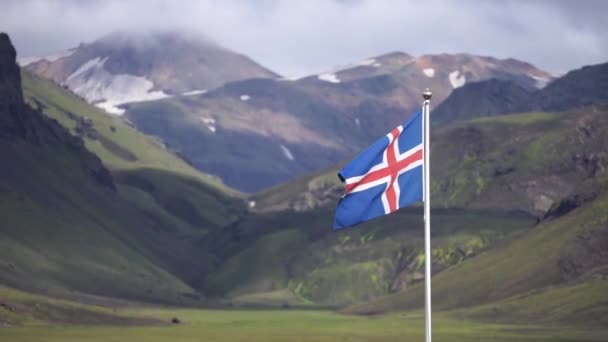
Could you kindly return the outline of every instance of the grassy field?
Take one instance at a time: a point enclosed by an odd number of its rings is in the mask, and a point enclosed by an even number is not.
[[[271,310],[235,309],[196,309],[144,306],[136,303],[99,298],[95,300],[75,301],[50,298],[0,286],[0,341],[154,341],[344,341],[423,341],[424,321],[421,310],[416,310],[384,315],[360,316],[342,314],[330,311],[275,309]],[[498,323],[483,312],[488,308],[482,307],[451,311],[436,311],[433,316],[434,341],[608,341],[608,328],[604,325],[590,325],[580,321],[576,325],[556,324],[554,320],[540,323]],[[470,313],[476,313],[485,317],[471,319]],[[170,323],[175,318],[179,319],[179,324]]]
[[[132,314],[151,316],[167,321],[176,316],[183,322],[177,325],[136,326],[124,327],[96,326],[56,326],[41,324],[32,324],[23,326],[0,328],[0,340],[5,341],[207,341],[389,341],[423,341],[424,318],[418,313],[408,313],[378,317],[363,317],[342,315],[324,311],[292,311],[270,310],[266,311],[254,310],[247,311],[225,310],[186,310],[146,309],[128,312]],[[608,330],[565,327],[529,325],[508,325],[456,320],[444,313],[434,315],[434,341],[608,341]]]

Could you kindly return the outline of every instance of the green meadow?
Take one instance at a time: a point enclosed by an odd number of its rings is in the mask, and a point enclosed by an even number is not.
[[[424,337],[424,319],[421,313],[406,313],[377,317],[345,315],[324,311],[256,310],[137,309],[128,311],[131,315],[153,317],[167,323],[173,317],[179,317],[181,324],[171,324],[160,323],[156,326],[131,326],[127,327],[89,326],[69,326],[37,324],[6,328],[0,328],[0,340],[5,341],[154,341],[354,341],[422,341]],[[608,341],[608,330],[576,328],[561,326],[515,325],[495,324],[458,320],[445,313],[440,313],[433,317],[434,341]]]
[[[0,286],[0,341],[110,341],[250,341],[424,341],[424,317],[421,309],[404,311],[398,313],[378,315],[352,315],[334,311],[314,309],[249,309],[238,307],[226,309],[161,307],[87,296],[75,301],[32,294]],[[482,306],[456,310],[436,310],[433,316],[433,341],[608,341],[608,327],[601,324],[587,324],[580,322],[574,325],[552,321],[547,323],[497,323],[492,321],[489,314],[484,318],[478,316],[486,309]],[[171,323],[174,318],[179,320],[178,324]]]

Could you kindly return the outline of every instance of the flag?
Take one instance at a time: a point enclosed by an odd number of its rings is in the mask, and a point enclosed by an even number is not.
[[[377,141],[357,156],[340,171],[338,175],[345,184],[345,192],[337,205],[334,223],[335,230],[355,225],[368,220],[390,213],[415,202],[422,201],[423,195],[423,131],[422,110],[419,110],[402,125],[398,126],[385,136]]]

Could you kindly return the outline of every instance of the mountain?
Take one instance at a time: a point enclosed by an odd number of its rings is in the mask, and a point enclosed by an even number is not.
[[[504,322],[549,323],[561,326],[583,325],[588,326],[605,326],[608,309],[608,283],[606,279],[608,260],[604,253],[607,242],[606,213],[607,204],[605,192],[595,199],[556,218],[544,220],[531,230],[508,239],[501,244],[454,267],[433,276],[433,304],[436,311],[450,310],[461,318],[491,322]],[[375,314],[421,308],[423,304],[423,287],[415,286],[406,291],[388,296],[369,303],[355,306],[346,310],[352,313]]]
[[[420,256],[418,248],[420,215],[417,208],[374,223],[364,230],[332,234],[329,225],[333,204],[311,211],[277,213],[245,212],[237,193],[225,189],[216,179],[198,174],[184,161],[171,154],[161,143],[134,130],[119,118],[106,115],[55,84],[23,71],[24,92],[29,103],[67,128],[85,146],[99,154],[106,165],[115,189],[110,196],[86,185],[73,164],[49,163],[63,154],[39,151],[31,161],[29,153],[20,155],[23,160],[12,164],[22,172],[1,179],[36,209],[29,217],[27,229],[21,226],[24,210],[2,211],[13,229],[3,228],[3,236],[12,236],[6,242],[2,259],[8,271],[0,272],[3,283],[22,288],[56,294],[80,293],[131,299],[179,303],[191,301],[195,296],[223,297],[234,304],[293,305],[345,305],[407,287],[419,280],[416,266]],[[447,267],[484,249],[513,232],[524,228],[533,221],[529,215],[508,215],[503,212],[464,212],[448,210],[437,213],[437,247],[449,252],[464,245],[464,255],[446,257],[437,267]],[[26,259],[14,252],[15,240],[35,250]],[[40,271],[42,257],[36,253],[52,256],[52,271]],[[4,197],[3,203],[21,209],[25,205],[11,197]],[[45,224],[52,224],[55,239],[43,235]],[[27,179],[37,191],[25,187],[19,179]],[[48,198],[54,198],[52,209],[45,209]],[[155,277],[146,273],[147,267],[155,267]],[[49,175],[22,170],[52,171]],[[90,239],[94,239],[96,248],[88,248]],[[116,259],[109,260],[106,255],[110,250]],[[360,279],[356,288],[349,279]],[[25,162],[38,168],[24,167]]]
[[[461,88],[457,89],[432,112],[432,123],[437,126],[451,122],[462,121],[482,117],[518,112],[524,103],[530,103],[534,96],[532,92],[525,88],[511,81],[492,79],[489,80],[471,83]]]
[[[0,68],[2,81],[2,159],[12,161],[0,170],[0,282],[16,287],[73,297],[93,295],[178,304],[195,304],[202,295],[222,304],[257,306],[342,307],[355,304],[346,311],[369,314],[419,308],[420,301],[423,230],[421,207],[408,208],[353,229],[333,233],[330,228],[335,202],[342,192],[335,175],[336,166],[245,198],[212,177],[201,174],[157,140],[139,133],[119,117],[108,116],[54,83],[23,71],[23,88],[28,105],[23,104],[13,53],[9,69]],[[467,318],[504,321],[582,322],[589,325],[605,325],[605,236],[608,157],[605,151],[608,107],[595,105],[558,113],[536,112],[478,119],[432,130],[432,171],[433,221],[433,266],[436,307]],[[241,84],[279,84],[271,79],[230,83],[208,94],[215,98],[232,97],[237,104],[273,94],[257,93],[241,100]],[[286,82],[296,101],[315,80]],[[319,104],[312,95],[301,102],[283,104],[300,109]],[[207,131],[212,132],[213,122],[206,121]],[[320,81],[330,87],[342,84]],[[53,126],[55,135],[46,133]]]
[[[608,63],[598,65],[588,66],[572,71],[561,77],[554,80],[547,86],[539,90],[527,89],[512,81],[490,80],[472,83],[456,90],[432,112],[432,124],[439,125],[476,118],[495,115],[513,113],[521,113],[535,111],[545,111],[556,112],[594,104],[608,104]]]
[[[513,59],[498,59],[491,57],[463,54],[450,54],[424,55],[417,57],[401,52],[394,52],[365,60],[351,66],[339,67],[334,70],[302,79],[312,81],[324,81],[332,83],[341,83],[364,79],[379,80],[375,77],[390,75],[393,82],[400,85],[381,95],[386,98],[405,107],[417,107],[422,89],[427,88],[432,89],[435,102],[439,103],[449,95],[453,89],[457,89],[471,82],[489,79],[511,80],[528,89],[542,88],[554,78],[550,73],[539,69],[528,63]],[[413,104],[406,102],[413,100]]]
[[[605,273],[608,262],[602,249],[606,246],[608,175],[607,135],[601,133],[608,127],[608,106],[592,106],[561,113],[532,113],[490,117],[435,130],[432,147],[432,166],[434,299],[437,310],[457,310],[458,315],[475,319],[505,321],[573,322],[592,325],[604,325],[607,305]],[[423,303],[419,257],[422,247],[421,208],[407,208],[394,215],[370,222],[359,228],[322,236],[320,231],[312,247],[294,248],[271,260],[291,260],[284,266],[287,274],[301,274],[291,280],[290,289],[313,301],[350,297],[360,303],[346,310],[351,313],[371,314],[418,309]],[[308,232],[324,215],[328,230],[335,202],[343,189],[336,176],[337,167],[321,173],[300,178],[292,183],[276,187],[250,197],[259,215],[281,217],[284,230],[291,226],[287,218],[300,216],[308,225]],[[369,293],[372,283],[367,277],[376,279],[387,287],[362,300],[355,293]],[[322,252],[324,262],[310,262],[308,274],[302,259]],[[247,236],[253,232],[242,227],[239,236]],[[234,262],[223,267],[233,270],[238,264]],[[303,249],[307,252],[290,257],[286,256]],[[252,255],[244,252],[237,257],[244,258]],[[268,244],[258,250],[270,250]],[[450,238],[460,241],[451,245]],[[275,270],[266,274],[282,274]],[[332,293],[326,299],[322,293]]]
[[[552,79],[551,75],[526,63],[510,59],[505,60],[462,54],[413,57],[404,53],[391,53],[360,62],[356,65],[296,80],[280,79],[255,79],[232,82],[203,94],[179,97],[126,105],[126,117],[141,131],[158,137],[192,161],[197,168],[220,177],[227,184],[245,192],[255,192],[293,179],[298,176],[328,167],[357,152],[402,121],[420,106],[422,86],[433,88],[435,103],[440,103],[451,91],[468,83],[489,78],[512,80],[526,89],[534,87],[540,80],[544,82]]]
[[[66,86],[88,101],[113,114],[122,114],[121,104],[130,102],[145,101],[185,94],[197,94],[222,85],[227,82],[252,78],[277,78],[276,74],[256,63],[247,57],[224,48],[206,38],[183,32],[162,32],[134,33],[116,32],[103,37],[91,43],[84,43],[73,49],[38,59],[28,58],[22,60],[22,64],[31,72]]]
[[[571,194],[556,202],[533,229],[509,238],[501,244],[455,267],[433,276],[433,304],[436,310],[450,310],[461,317],[493,322],[532,322],[568,325],[605,326],[608,311],[607,280],[608,260],[605,251],[608,241],[607,217],[608,200],[607,191],[608,179],[605,166],[608,161],[605,152],[600,152],[607,142],[600,132],[606,124],[606,109],[595,111],[591,109],[556,120],[583,121],[598,128],[593,135],[582,140],[577,153],[568,151],[563,155],[552,154],[553,162],[546,164],[546,158],[538,161],[538,167],[554,168],[558,165],[563,168],[568,160],[573,168],[558,177],[578,171],[581,176],[587,174],[573,189]],[[347,310],[352,313],[366,314],[408,310],[422,306],[423,290],[421,286],[416,286],[407,291],[394,294],[366,304],[357,305]],[[581,151],[594,151],[595,164],[603,165],[589,174],[576,166]],[[547,140],[558,142],[563,147],[572,137],[583,133],[577,130],[570,132],[563,130],[561,138],[559,132],[552,132]],[[521,125],[513,117],[510,125]],[[570,147],[574,152],[578,147]],[[595,139],[593,145],[587,144]],[[553,150],[552,146],[544,150]],[[603,144],[592,147],[596,143]]]
[[[218,176],[228,185],[243,191],[254,192],[288,180],[295,176],[333,164],[372,138],[368,132],[359,129],[351,117],[364,109],[365,105],[352,110],[338,108],[296,83],[256,79],[225,85],[204,95],[176,98],[165,101],[154,101],[129,105],[126,117],[142,132],[158,137],[185,156],[199,169]],[[395,110],[376,102],[369,102],[368,109],[378,113],[380,108],[388,112]],[[360,142],[349,144],[358,137]]]
[[[0,233],[0,281],[5,285],[58,296],[88,300],[108,297],[168,303],[196,303],[199,296],[222,299],[238,305],[344,305],[387,293],[388,289],[401,289],[419,281],[415,261],[420,257],[415,245],[419,238],[419,210],[408,211],[369,225],[367,230],[332,235],[328,225],[333,208],[326,207],[319,211],[268,215],[245,210],[237,192],[227,190],[215,179],[197,173],[184,161],[173,155],[158,142],[137,132],[119,118],[106,115],[54,83],[22,71],[26,99],[36,110],[22,103],[40,120],[51,123],[69,140],[77,141],[81,150],[99,163],[109,180],[102,182],[82,171],[72,152],[63,145],[47,141],[39,146],[26,143],[15,152],[3,145],[2,157],[13,162],[2,170],[1,193],[0,211],[3,218]],[[437,214],[436,244],[447,251],[458,245],[468,246],[463,256],[445,258],[439,265],[446,267],[483,249],[531,223],[532,219],[526,215],[507,216],[503,213],[479,212],[464,213],[447,210]],[[105,167],[85,146],[100,155]],[[348,277],[360,280],[355,288]],[[20,88],[11,83],[14,96]],[[19,79],[17,69],[9,79]]]
[[[607,160],[604,150],[605,138],[600,132],[606,124],[603,116],[608,109],[605,105],[596,105],[557,113],[541,112],[522,113],[481,118],[434,129],[431,133],[431,165],[441,165],[431,169],[433,205],[440,208],[472,208],[490,210],[522,211],[539,218],[543,217],[562,199],[574,196],[589,182],[604,171]],[[277,186],[250,196],[250,200],[255,202],[254,212],[266,213],[289,211],[307,212],[328,205],[333,205],[343,193],[343,185],[336,176],[343,162],[319,173],[306,175],[286,184]]]
[[[0,283],[13,287],[60,296],[91,298],[98,296],[169,303],[182,303],[196,300],[200,295],[187,283],[196,278],[208,262],[205,252],[196,249],[196,241],[213,230],[233,222],[245,208],[238,193],[225,187],[215,178],[201,174],[158,142],[136,131],[118,118],[109,116],[53,83],[24,72],[23,83],[15,58],[15,51],[6,34],[0,34],[0,155],[4,162],[0,173]],[[88,150],[99,152],[101,159]]]
[[[550,84],[544,89],[536,94],[531,106],[540,110],[549,111],[562,111],[573,108],[595,104],[604,104],[608,103],[608,62],[602,64],[594,65],[571,71]]]

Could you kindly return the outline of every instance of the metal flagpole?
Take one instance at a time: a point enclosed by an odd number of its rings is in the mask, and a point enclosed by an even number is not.
[[[430,101],[432,94],[428,88],[422,94],[424,99],[423,108],[423,114],[424,130],[423,134],[424,140],[423,154],[424,188],[424,212],[425,234],[425,330],[426,342],[432,342],[431,315],[431,271],[430,216],[430,146],[429,142],[430,138],[430,120],[429,113]]]

